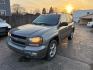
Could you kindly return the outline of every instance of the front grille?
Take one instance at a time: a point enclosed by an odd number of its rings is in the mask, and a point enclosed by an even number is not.
[[[17,38],[22,39],[26,39],[26,37],[13,34],[11,34],[11,36]]]
[[[0,32],[6,32],[8,28],[6,27],[0,27]]]
[[[21,48],[23,45],[26,46],[28,41],[27,41],[26,37],[19,36],[17,35],[11,34],[11,39],[13,43],[20,45],[22,45]]]
[[[23,45],[26,45],[26,43],[21,41],[16,40],[12,38],[10,39],[15,43]]]

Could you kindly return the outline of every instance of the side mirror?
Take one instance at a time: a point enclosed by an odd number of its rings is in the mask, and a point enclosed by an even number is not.
[[[68,23],[67,22],[63,22],[59,24],[59,27],[66,26],[68,26]]]

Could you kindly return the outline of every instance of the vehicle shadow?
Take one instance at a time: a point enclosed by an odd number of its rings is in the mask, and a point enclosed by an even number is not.
[[[6,38],[8,36],[0,36],[0,41]]]
[[[64,49],[73,47],[73,40],[64,39],[61,43],[60,41],[59,48],[63,49],[62,48]]]
[[[73,45],[73,40],[69,40],[69,42],[66,38],[65,40],[63,40],[58,48],[58,50],[57,54],[62,56],[67,57],[69,58],[74,56],[74,55],[76,51],[74,49],[73,51],[74,43]],[[72,54],[73,52],[74,54]]]
[[[5,60],[3,61],[3,65],[8,65],[9,68],[11,68],[11,70],[15,69],[18,70],[29,70],[35,68],[39,70],[41,70],[37,68],[39,67],[40,69],[41,66],[45,66],[50,64],[54,62],[55,60],[56,62],[56,58],[52,59],[54,60],[48,61],[47,61],[43,59],[34,59],[30,58],[32,59],[27,59],[27,58],[24,60],[20,61],[20,59],[24,58],[23,57],[13,52],[11,52],[11,54],[2,60]],[[3,67],[3,69],[4,69],[4,68]]]

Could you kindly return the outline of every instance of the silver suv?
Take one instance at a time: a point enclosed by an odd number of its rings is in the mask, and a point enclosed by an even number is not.
[[[47,58],[49,60],[53,58],[56,54],[57,49],[59,42],[60,40],[61,42],[64,38],[68,37],[69,41],[70,40],[73,38],[74,28],[74,24],[72,23],[72,19],[71,15],[65,14],[44,14],[46,15],[41,15],[34,20],[31,24],[24,25],[13,29],[11,30],[10,30],[8,39],[7,41],[9,48],[16,52],[26,56],[37,58]]]

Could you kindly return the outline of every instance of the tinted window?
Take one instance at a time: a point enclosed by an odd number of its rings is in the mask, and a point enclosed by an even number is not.
[[[34,20],[32,24],[41,25],[52,26],[57,25],[59,21],[60,15],[54,14],[56,15],[51,14],[53,15],[41,15],[37,18]]]
[[[5,4],[5,0],[0,0],[0,4]]]

